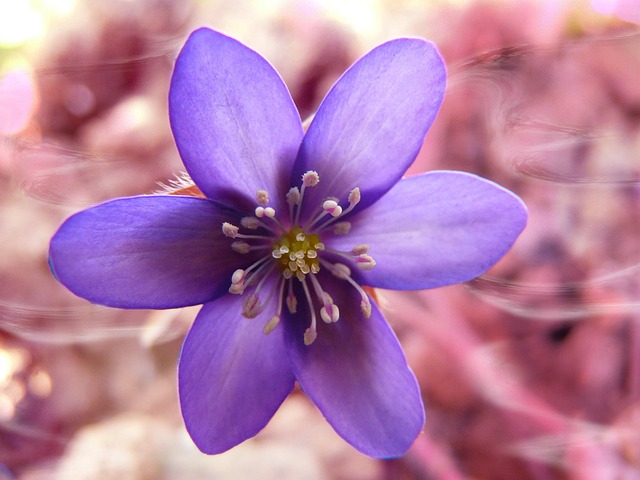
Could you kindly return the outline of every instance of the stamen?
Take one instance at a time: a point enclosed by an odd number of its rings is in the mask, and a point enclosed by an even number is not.
[[[260,274],[261,276],[263,272],[266,268],[267,271],[262,277],[256,288],[258,292],[262,285],[269,274],[276,266],[271,262],[266,262],[269,258],[268,256],[264,256],[253,265],[260,263],[262,264],[245,280],[245,287],[255,284],[255,280]]]
[[[265,263],[246,281],[247,285],[251,284],[254,278],[268,265],[267,270],[264,274],[253,292],[247,296],[243,302],[243,310],[242,315],[248,318],[254,318],[263,311],[269,304],[276,289],[277,284],[274,284],[274,286],[269,293],[265,302],[262,305],[259,300],[259,295],[266,281],[275,267],[274,264]]]
[[[317,337],[317,330],[314,328],[310,327],[305,331],[304,336],[304,344],[307,346],[311,345],[316,339]]]
[[[306,330],[304,334],[304,344],[307,346],[311,345],[317,337],[316,318],[315,312],[313,306],[309,290],[307,285],[305,279],[301,280],[301,281],[309,307],[311,315],[311,324]]]
[[[320,311],[321,317],[325,323],[334,323],[339,320],[339,311],[338,306],[332,303],[327,306],[323,306]]]
[[[225,221],[222,225],[222,231],[224,235],[230,238],[234,238],[238,237],[239,227],[233,225]]]
[[[314,171],[308,171],[303,174],[302,179],[302,186],[300,192],[300,196],[297,203],[298,207],[295,216],[293,224],[298,226],[301,208],[305,190],[308,187],[313,187],[317,185],[320,181],[318,173]]]
[[[374,268],[376,264],[375,260],[370,256],[366,254],[361,254],[355,259],[356,266],[362,270],[370,270]]]
[[[318,173],[315,171],[312,170],[305,172],[302,177],[303,187],[312,187],[316,186],[319,182],[320,181]]]
[[[335,218],[341,215],[342,213],[342,208],[336,201],[332,200],[326,200],[323,204],[323,210],[328,213],[333,217]]]
[[[292,187],[286,195],[286,200],[289,206],[289,218],[292,219],[294,218],[294,206],[300,205],[301,197],[300,190],[296,187]]]
[[[351,228],[351,223],[347,221],[342,221],[334,224],[333,229],[333,233],[336,235],[344,235],[348,234]]]
[[[239,227],[227,222],[223,222],[222,226],[222,230],[223,234],[229,238],[236,239],[234,238],[253,239],[257,239],[273,241],[273,237],[269,236],[259,235],[248,235],[239,233]],[[249,216],[244,218],[250,218]],[[261,206],[257,208],[262,208]]]
[[[336,322],[339,318],[339,309],[333,302],[332,297],[327,292],[323,290],[317,278],[313,274],[310,278],[315,292],[318,299],[323,305],[320,310],[320,316],[325,323],[329,323]]]
[[[267,323],[264,327],[263,330],[264,334],[268,335],[269,334],[274,330],[279,323],[280,322],[280,318],[278,315],[274,315]]]
[[[249,229],[254,230],[260,227],[270,231],[276,235],[280,233],[276,230],[262,222],[256,217],[247,216],[242,218],[240,224],[245,228]]]
[[[251,293],[246,296],[242,303],[242,315],[246,318],[251,319],[256,317],[259,313],[260,305],[259,297],[257,293]]]
[[[270,334],[276,327],[279,324],[282,310],[283,298],[284,287],[285,283],[285,279],[281,278],[279,282],[278,291],[278,303],[277,308],[275,313],[263,328],[263,332],[266,334]]]
[[[370,248],[368,244],[359,244],[355,246],[354,246],[351,252],[354,255],[360,255],[368,253],[368,252]]]
[[[241,269],[237,269],[232,275],[232,283],[238,283],[244,279],[246,274],[245,270]]]
[[[332,224],[337,217],[343,216],[350,212],[361,200],[361,196],[359,188],[355,187],[350,193],[348,197],[349,205],[344,211],[340,208],[338,214],[332,214],[332,218],[328,220],[314,230],[320,231]]]
[[[286,199],[287,203],[291,206],[300,204],[300,190],[296,187],[292,187],[286,195]]]
[[[244,290],[244,281],[246,277],[246,271],[242,269],[237,269],[232,275],[231,283],[232,283],[228,291],[233,294],[242,294]]]
[[[243,217],[240,222],[242,227],[254,230],[261,226],[262,226],[262,222],[259,221],[258,218],[254,217],[246,216],[248,217]]]
[[[267,191],[265,190],[258,190],[256,194],[256,200],[258,204],[264,207],[269,203],[269,196]]]
[[[348,197],[348,201],[350,205],[349,204],[348,210],[350,210],[361,201],[361,196],[360,191],[358,187],[355,187],[350,193]]]
[[[233,294],[242,294],[246,286],[250,285],[255,277],[267,264],[265,263],[269,258],[268,256],[264,256],[255,262],[249,267],[246,270],[240,269],[235,270],[231,277],[232,284],[229,289],[229,292]],[[256,268],[258,269],[247,279],[249,273]]]
[[[361,300],[361,305],[360,303],[361,310],[366,318],[369,318],[371,314],[372,307],[371,306],[370,300],[366,297]]]
[[[375,259],[366,253],[370,247],[366,244],[359,244],[354,247],[350,253],[332,249],[326,249],[326,251],[342,257],[348,260],[353,260],[356,266],[362,270],[370,270],[374,268],[376,264]]]
[[[247,242],[243,241],[233,241],[231,245],[232,250],[233,250],[238,253],[243,254],[248,254],[251,249],[250,245]]]
[[[297,297],[294,295],[293,290],[293,282],[289,280],[288,291],[288,292],[286,300],[287,307],[290,313],[293,314],[297,313]]]
[[[335,277],[345,280],[349,283],[358,291],[361,296],[361,302],[360,306],[365,318],[369,318],[371,314],[371,304],[368,296],[362,287],[350,276],[351,272],[347,265],[339,263],[332,264],[324,259],[320,259],[320,261]]]

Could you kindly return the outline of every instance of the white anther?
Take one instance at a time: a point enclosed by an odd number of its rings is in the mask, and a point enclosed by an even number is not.
[[[357,256],[360,255],[368,253],[368,252],[370,248],[368,244],[359,244],[355,246],[354,246],[351,252],[352,254]]]
[[[333,227],[333,231],[335,235],[343,235],[348,234],[351,228],[351,223],[347,221],[337,222]]]
[[[320,310],[320,315],[322,320],[326,323],[332,323],[332,321],[331,317],[328,313],[326,308],[323,306]]]
[[[319,176],[317,172],[315,171],[308,171],[302,175],[302,182],[305,187],[311,187],[316,186],[319,182]]]
[[[320,270],[320,268],[318,264],[316,263],[312,263],[310,269],[311,267],[311,272],[314,273],[314,274],[319,272]]]
[[[229,293],[234,294],[241,295],[244,291],[244,282],[246,278],[246,271],[242,269],[237,269],[232,275],[231,279],[232,283],[229,289]]]
[[[303,258],[297,258],[295,261],[295,262],[298,267],[303,267],[301,266],[306,265],[306,263]]]
[[[370,256],[366,254],[361,254],[355,259],[356,266],[362,270],[370,270],[374,268],[376,264],[375,260]]]
[[[269,203],[269,199],[268,192],[265,190],[258,190],[256,194],[256,200],[258,204],[264,207],[265,206]]]
[[[280,250],[276,249],[275,248],[272,252],[272,257],[276,259],[280,259],[282,257],[282,253]]]
[[[283,277],[288,280],[288,279],[292,278],[293,274],[293,273],[289,268],[285,268],[285,269],[283,272]]]
[[[243,241],[233,241],[231,245],[232,250],[236,252],[241,254],[245,254],[249,253],[250,249],[250,245],[247,242]]]
[[[307,328],[304,334],[304,344],[307,346],[311,345],[316,339],[317,337],[317,332],[316,330],[311,327]]]
[[[306,236],[301,232],[296,235],[296,240],[301,242],[305,240],[306,238]]]
[[[276,327],[279,323],[280,322],[280,318],[278,315],[274,315],[267,323],[264,327],[263,330],[264,334],[270,334]]]
[[[280,248],[280,252],[283,254],[289,253],[289,247],[285,245],[282,245]]]
[[[333,304],[332,307],[332,311],[331,318],[333,323],[337,322],[339,320],[340,316],[340,314],[339,309],[337,305]]]
[[[372,308],[371,305],[370,300],[369,302],[368,298],[363,298],[360,305],[362,311],[365,317],[368,318],[370,317]]]
[[[298,268],[296,262],[292,261],[291,260],[288,264],[289,269],[293,272],[296,272]]]
[[[295,252],[290,252],[289,254],[289,258],[292,262],[293,261],[296,259]]]
[[[256,217],[261,218],[263,218],[265,215],[265,208],[261,206],[257,206],[259,207],[256,207],[255,212]]]
[[[243,306],[242,315],[246,318],[255,318],[258,314],[260,310],[260,304],[259,297],[254,293],[250,293],[252,294],[247,295],[243,301]]]
[[[340,216],[341,212],[342,214],[342,209],[335,200],[326,200],[323,204],[322,208],[328,213],[332,215],[334,218]]]
[[[300,190],[296,187],[292,187],[286,195],[286,200],[288,204],[292,206],[295,205],[299,205],[300,203],[300,196],[301,198]]]
[[[249,229],[255,230],[256,229],[260,226],[260,222],[256,217],[252,217],[246,216],[248,217],[243,217],[240,222],[242,226],[243,227]]]
[[[306,274],[310,273],[310,269],[309,266],[303,263],[304,264],[300,265],[300,271],[305,274]]]
[[[320,313],[321,317],[325,323],[336,323],[339,319],[339,308],[334,304],[332,303],[324,306],[320,309]]]
[[[356,205],[360,202],[361,198],[360,189],[356,186],[350,193],[348,197],[348,201],[350,205],[350,207],[352,207]]]
[[[305,252],[303,251],[296,251],[294,254],[296,259],[303,259],[305,256]]]
[[[314,248],[317,250],[325,250],[325,246],[324,243],[320,242],[316,244],[315,243]]]
[[[274,208],[270,207],[266,207],[265,209],[264,207],[264,215],[269,218],[274,218],[276,213]]]
[[[234,284],[240,284],[244,282],[245,276],[245,270],[241,269],[236,269],[233,274],[231,280],[233,285]]]
[[[239,227],[233,225],[225,221],[222,225],[222,231],[224,235],[230,238],[235,238],[237,235],[239,231]]]
[[[318,253],[314,250],[308,250],[306,253],[307,258],[308,258],[312,259],[317,258]]]

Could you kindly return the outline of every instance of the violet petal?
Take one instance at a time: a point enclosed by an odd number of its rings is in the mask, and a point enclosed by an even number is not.
[[[241,318],[243,296],[227,295],[203,306],[184,342],[180,357],[178,374],[181,409],[187,429],[198,448],[208,454],[221,453],[255,435],[264,427],[293,388],[294,380],[284,349],[282,327],[278,326],[271,334],[265,335],[262,330],[272,312],[270,308],[254,319]]]
[[[140,196],[113,200],[80,212],[67,219],[50,242],[50,264],[53,272],[60,282],[77,295],[95,303],[118,308],[174,308],[207,302],[227,291],[233,270],[248,260],[230,249],[229,240],[221,233],[221,224],[231,216],[207,199],[173,196]]]
[[[400,290],[432,288],[467,281],[483,273],[492,266],[507,252],[526,225],[527,217],[526,207],[516,195],[493,182],[468,173],[447,171],[435,171],[402,180],[378,202],[352,219],[352,226],[349,235],[334,238],[327,242],[332,248],[349,251],[355,244],[369,244],[369,253],[377,263],[371,271],[361,272],[354,268],[355,274],[362,283],[375,287]]]
[[[340,320],[327,326],[319,319],[317,339],[310,345],[305,347],[302,339],[310,317],[304,302],[298,302],[300,315],[288,317],[284,336],[288,346],[287,350],[293,370],[303,390],[321,411],[339,435],[361,452],[374,457],[389,458],[404,455],[424,425],[424,410],[417,381],[409,367],[396,337],[375,304],[373,304],[370,318],[364,318],[360,308],[360,297],[355,290],[328,275],[320,274],[322,285],[329,293],[340,310]]]
[[[292,184],[299,185],[301,175],[308,170],[316,170],[321,178],[318,186],[307,190],[305,202],[307,214],[321,204],[326,197],[337,197],[344,203],[350,191],[358,185],[363,196],[358,210],[374,202],[397,182],[418,154],[425,135],[433,122],[443,100],[446,78],[445,67],[436,47],[425,40],[404,38],[390,41],[374,49],[363,57],[345,73],[327,95],[318,110],[305,136],[295,165]]]
[[[263,57],[234,39],[202,27],[191,34],[176,61],[169,94],[169,109],[171,125],[178,149],[187,170],[199,188],[210,198],[239,208],[242,201],[249,207],[255,206],[255,195],[258,189],[266,189],[271,197],[271,206],[288,212],[285,195],[289,188],[290,173],[302,136],[302,128],[298,112],[281,77]]]

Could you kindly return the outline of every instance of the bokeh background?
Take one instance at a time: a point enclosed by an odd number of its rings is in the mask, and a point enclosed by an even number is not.
[[[0,0],[0,479],[41,480],[369,479],[632,480],[640,478],[640,4],[639,0],[484,0],[272,0]],[[198,308],[164,311],[122,311],[91,305],[58,286],[47,266],[48,241],[61,222],[73,212],[109,198],[152,192],[183,169],[169,130],[166,98],[173,60],[189,32],[204,24],[238,38],[267,57],[283,76],[303,116],[311,114],[333,82],[359,56],[388,38],[410,35],[436,40],[448,64],[449,79],[446,102],[409,174],[434,169],[455,169],[478,173],[515,191],[527,202],[531,221],[511,252],[487,274],[466,284],[422,292],[378,292],[379,302],[396,331],[420,383],[427,409],[425,430],[405,457],[384,462],[364,457],[339,438],[300,391],[295,391],[261,434],[225,454],[211,458],[196,451],[184,429],[177,405],[175,367],[181,341]]]

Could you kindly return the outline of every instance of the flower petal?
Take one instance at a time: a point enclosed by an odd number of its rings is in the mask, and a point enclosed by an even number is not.
[[[305,202],[308,211],[316,207],[327,197],[336,197],[344,202],[352,188],[358,186],[363,194],[359,210],[374,202],[396,183],[418,154],[425,135],[433,122],[443,100],[446,80],[445,66],[436,48],[432,43],[418,39],[396,39],[377,47],[354,64],[341,78],[324,99],[305,136],[294,169],[292,184],[299,185],[301,175],[308,170],[316,170],[320,177],[319,186],[309,190]]]
[[[338,322],[326,325],[319,318],[318,335],[315,342],[308,346],[303,345],[303,336],[310,317],[302,302],[298,302],[300,315],[287,319],[285,339],[292,368],[303,390],[321,411],[339,435],[364,454],[380,458],[389,458],[404,455],[424,425],[424,410],[417,382],[407,363],[397,339],[374,303],[370,318],[364,318],[360,308],[360,297],[356,292],[336,279],[321,274],[323,287],[329,292],[341,313]]]
[[[284,349],[282,327],[277,327],[270,335],[265,335],[261,330],[271,314],[266,312],[254,319],[249,320],[240,316],[243,297],[228,294],[208,304],[202,308],[184,342],[180,357],[178,374],[181,409],[187,429],[198,448],[205,453],[212,454],[224,452],[256,434],[264,427],[293,388],[294,380]]]
[[[348,235],[334,238],[327,242],[332,248],[349,251],[355,244],[369,244],[370,254],[378,264],[370,271],[354,273],[362,283],[375,287],[400,290],[432,288],[467,281],[483,273],[492,266],[507,252],[526,225],[527,217],[526,207],[518,197],[511,192],[488,180],[464,172],[435,171],[402,180],[378,202],[352,219],[352,228]]]
[[[167,196],[142,196],[113,200],[80,212],[67,219],[50,242],[50,265],[55,276],[72,292],[94,303],[121,308],[172,308],[203,303],[212,300],[227,291],[233,270],[248,260],[231,251],[229,239],[221,233],[221,223],[233,217],[209,200],[191,197]]]
[[[255,207],[255,195],[258,189],[266,189],[271,195],[272,206],[287,211],[285,195],[288,190],[291,169],[302,138],[302,129],[299,115],[289,93],[280,76],[262,56],[235,40],[212,30],[202,28],[192,33],[177,59],[171,83],[169,97],[169,109],[171,125],[177,146],[186,168],[197,185],[209,198],[238,207],[238,202],[244,198],[250,208]]]

